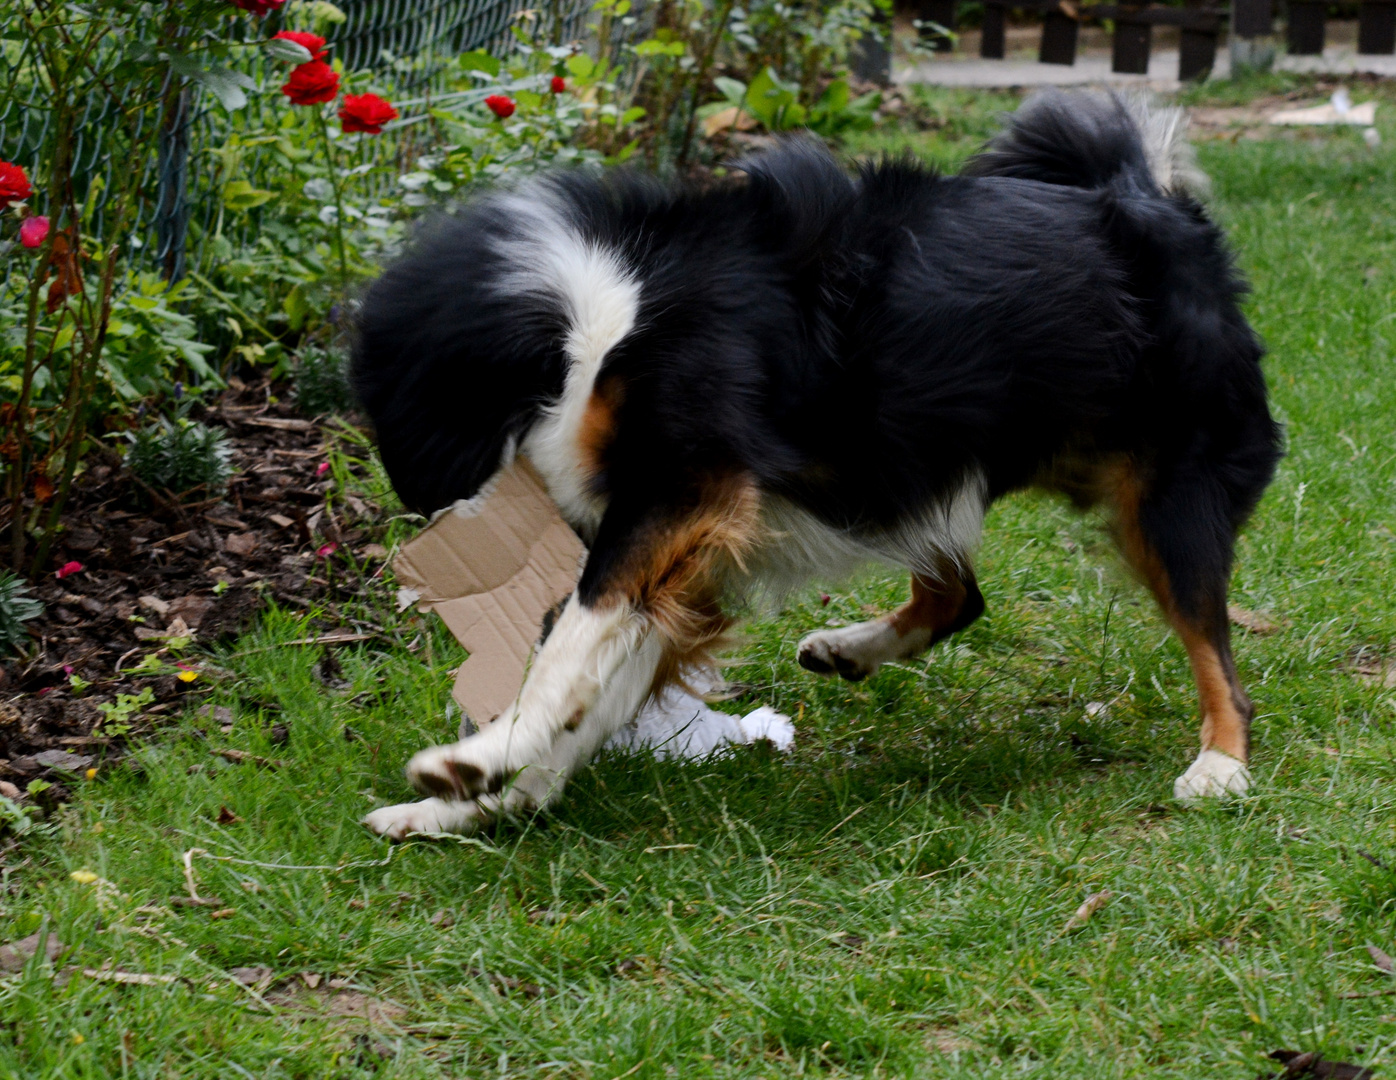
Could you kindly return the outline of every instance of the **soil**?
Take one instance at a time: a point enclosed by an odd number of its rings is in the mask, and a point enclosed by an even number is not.
[[[149,688],[155,701],[141,708],[128,737],[138,735],[180,708],[182,698],[208,692],[208,679],[172,673],[186,654],[193,672],[199,656],[181,651],[190,643],[211,645],[240,633],[269,602],[291,609],[327,608],[364,587],[338,549],[352,551],[364,574],[371,574],[388,554],[370,536],[377,508],[352,495],[327,500],[335,484],[329,469],[326,427],[320,420],[301,417],[265,382],[250,387],[234,379],[230,389],[192,417],[226,431],[235,473],[223,497],[184,503],[140,485],[112,451],[92,458],[75,482],[48,571],[31,590],[45,604],[44,614],[26,624],[32,639],[23,656],[0,664],[0,792],[12,796],[36,778],[53,785],[39,796],[40,805],[64,801],[67,785],[85,770],[120,755],[122,741],[94,732],[104,719],[98,705]],[[131,669],[153,652],[167,673],[132,675]],[[327,557],[337,561],[334,575],[325,571]]]

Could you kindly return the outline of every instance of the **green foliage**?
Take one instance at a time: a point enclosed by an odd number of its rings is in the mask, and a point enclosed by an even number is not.
[[[307,415],[317,415],[350,411],[356,404],[348,373],[348,358],[342,350],[308,346],[299,353],[292,369],[293,389],[298,408]]]
[[[29,586],[22,578],[10,571],[0,571],[0,648],[9,654],[17,651],[28,639],[23,623],[39,616],[43,610],[43,604],[29,593]]]
[[[144,687],[137,694],[119,693],[115,702],[100,703],[96,707],[103,717],[99,730],[94,730],[94,735],[112,738],[122,736],[130,732],[133,720],[140,710],[154,702],[154,693],[149,687]]]
[[[126,457],[127,466],[136,477],[153,489],[179,496],[208,496],[222,494],[231,474],[230,451],[223,432],[182,416],[172,419],[161,417],[127,435],[130,442]]]

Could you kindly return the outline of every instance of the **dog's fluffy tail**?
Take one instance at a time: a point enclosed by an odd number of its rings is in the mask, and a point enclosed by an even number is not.
[[[1207,176],[1198,168],[1192,146],[1186,140],[1186,115],[1180,108],[1153,108],[1145,97],[1122,98],[1116,95],[1085,92],[1045,91],[1030,98],[1009,118],[1007,129],[993,139],[962,170],[965,175],[1015,177],[1068,186],[1099,188],[1126,174],[1142,186],[1167,194],[1202,197],[1210,186]]]

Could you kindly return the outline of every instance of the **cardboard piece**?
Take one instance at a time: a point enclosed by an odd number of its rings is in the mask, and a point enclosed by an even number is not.
[[[421,611],[438,613],[470,656],[459,668],[452,695],[476,729],[493,720],[509,707],[518,696],[547,615],[573,593],[587,554],[583,544],[560,516],[539,475],[525,459],[518,459],[493,477],[475,498],[457,503],[401,549],[394,563],[403,607],[415,602]],[[764,705],[741,717],[718,712],[684,688],[675,685],[648,703],[606,745],[612,749],[651,750],[661,757],[703,758],[734,745],[765,739],[784,752],[793,745],[794,728],[789,718]],[[706,693],[721,690],[721,677],[714,671],[689,672],[688,683]],[[469,734],[464,719],[460,736]]]
[[[479,494],[448,509],[400,551],[394,563],[395,575],[405,591],[399,595],[423,611],[435,611],[470,655],[458,670],[452,696],[477,727],[491,721],[515,702],[547,613],[566,599],[576,587],[587,550],[561,516],[533,466],[521,457],[493,477]]]
[[[1339,109],[1338,104],[1330,103],[1308,108],[1288,110],[1275,113],[1269,119],[1269,123],[1276,125],[1351,125],[1369,127],[1375,123],[1376,102],[1368,102]]]

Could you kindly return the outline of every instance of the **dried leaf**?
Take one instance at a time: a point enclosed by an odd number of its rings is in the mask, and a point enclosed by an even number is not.
[[[1374,963],[1381,970],[1390,974],[1396,974],[1396,961],[1388,954],[1378,947],[1369,943],[1366,948]]]
[[[1253,612],[1234,605],[1229,605],[1227,610],[1230,621],[1250,633],[1263,636],[1274,633],[1289,625],[1289,621],[1267,612]]]
[[[230,918],[236,915],[236,909],[232,908],[224,908],[210,913],[210,918],[214,920],[218,920]]]
[[[212,897],[186,896],[176,896],[170,898],[168,902],[173,907],[206,907],[219,908],[223,906],[222,898]]]
[[[319,987],[323,977],[318,973],[306,972],[300,972],[300,978],[311,991]]]
[[[229,825],[241,822],[243,820],[225,805],[221,805],[217,818],[218,825]]]
[[[233,981],[242,985],[262,989],[270,984],[274,976],[274,972],[272,968],[265,966],[250,966],[231,969],[229,974]]]
[[[1066,924],[1062,932],[1067,933],[1082,925],[1112,898],[1113,892],[1108,889],[1089,895]]]
[[[252,763],[264,767],[273,769],[283,767],[285,762],[273,759],[264,758],[247,752],[234,749],[219,749],[209,751],[212,755],[221,757],[235,764]]]

